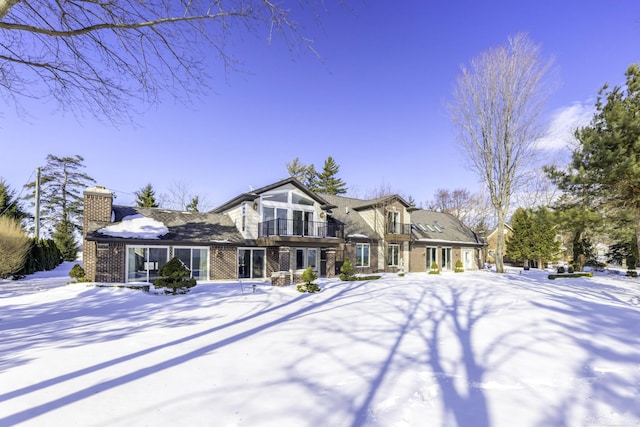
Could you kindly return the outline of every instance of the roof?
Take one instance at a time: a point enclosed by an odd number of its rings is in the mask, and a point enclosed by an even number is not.
[[[105,227],[104,223],[92,222],[88,225],[87,240],[133,241],[140,242],[149,240],[156,242],[168,241],[179,243],[243,243],[244,239],[231,219],[226,215],[208,212],[204,213],[176,211],[158,208],[146,208],[122,206],[113,206],[112,224],[118,224],[130,217],[138,215],[158,221],[166,226],[167,232],[156,239],[140,239],[132,237],[115,237],[101,233],[99,230]]]
[[[411,213],[412,231],[412,238],[417,241],[433,242],[446,243],[444,242],[457,243],[463,243],[471,245],[484,246],[483,242],[472,230],[451,214],[441,212],[416,209]]]
[[[335,207],[330,210],[330,217],[344,225],[344,234],[345,238],[376,238],[378,237],[374,230],[370,227],[358,212],[358,208],[363,206],[370,201],[333,195],[323,193],[321,196],[329,203]]]
[[[211,212],[218,213],[222,213],[244,201],[253,201],[258,198],[264,193],[289,184],[293,185],[315,201],[321,205],[322,209],[331,209],[332,207],[324,198],[310,190],[299,181],[293,177],[290,177],[269,185],[253,190],[250,192],[241,194],[219,206],[213,209]]]

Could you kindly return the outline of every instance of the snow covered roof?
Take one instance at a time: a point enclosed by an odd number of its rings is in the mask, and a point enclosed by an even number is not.
[[[206,243],[210,244],[221,243],[238,243],[244,240],[231,219],[226,215],[210,213],[174,211],[160,208],[146,208],[122,206],[113,206],[112,224],[93,222],[89,224],[87,236],[87,240],[124,239],[147,240],[156,240],[178,242]]]
[[[97,230],[98,233],[108,236],[115,237],[139,239],[158,239],[168,233],[168,227],[159,221],[137,214],[125,217],[122,221]]]

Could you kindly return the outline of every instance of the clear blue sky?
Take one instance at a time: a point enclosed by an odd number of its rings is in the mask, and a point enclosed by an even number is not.
[[[327,1],[327,10],[320,13],[322,28],[304,15],[305,33],[311,36],[321,59],[301,52],[289,52],[281,41],[268,45],[265,37],[245,36],[233,43],[233,54],[243,62],[241,72],[232,72],[224,79],[221,63],[211,70],[211,95],[186,107],[170,99],[137,117],[138,127],[112,125],[56,112],[52,104],[28,104],[33,116],[25,120],[4,105],[0,122],[0,175],[18,192],[49,153],[59,156],[81,155],[85,158],[86,172],[100,184],[116,192],[118,204],[132,204],[134,192],[150,182],[158,193],[167,193],[173,182],[188,186],[212,208],[249,189],[267,185],[287,176],[286,163],[297,157],[305,164],[314,163],[319,170],[329,155],[340,165],[340,175],[354,195],[363,196],[384,185],[420,203],[431,199],[438,188],[479,190],[478,178],[466,168],[455,139],[455,132],[445,110],[460,66],[486,49],[504,43],[509,35],[524,31],[542,47],[543,54],[554,57],[557,88],[550,97],[544,118],[555,139],[564,138],[567,124],[588,117],[598,90],[604,83],[622,84],[627,66],[640,60],[640,0],[439,1],[411,0],[397,2],[349,0],[346,8]]]

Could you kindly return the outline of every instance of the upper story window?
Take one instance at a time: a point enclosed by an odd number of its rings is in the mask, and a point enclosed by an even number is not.
[[[400,234],[400,212],[396,211],[389,211],[387,214],[387,232],[390,234]]]
[[[289,192],[277,192],[273,193],[262,195],[263,201],[288,203],[289,201]]]
[[[307,198],[297,193],[293,192],[291,193],[292,199],[292,203],[295,204],[313,206],[314,204],[313,200]]]

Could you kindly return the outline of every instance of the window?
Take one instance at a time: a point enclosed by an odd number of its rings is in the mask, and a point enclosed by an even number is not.
[[[431,269],[432,264],[435,263],[437,264],[437,248],[435,247],[427,247],[426,250],[426,265],[427,271]]]
[[[399,264],[399,259],[400,245],[398,244],[389,244],[388,246],[387,257],[387,262],[388,266],[398,266]]]
[[[296,193],[292,193],[292,203],[295,204],[313,206],[314,202],[311,200],[303,196]]]
[[[126,282],[150,282],[158,277],[158,271],[168,260],[169,247],[164,247],[142,246],[137,247],[131,246],[127,246],[127,264],[126,269],[127,273]]]
[[[265,278],[265,249],[244,248],[238,249],[238,279],[247,278]]]
[[[295,254],[295,265],[294,263],[296,269],[305,269],[308,267],[312,267],[313,271],[317,269],[317,258],[318,252],[316,248],[297,248]]]
[[[441,266],[442,270],[451,270],[452,266],[451,261],[451,248],[442,248],[442,264]]]
[[[263,222],[264,220],[263,231],[264,235],[268,236],[273,235],[287,235],[287,210],[282,208],[263,207]]]
[[[396,211],[390,211],[389,213],[388,211],[387,222],[387,232],[390,234],[400,234],[400,213]]]
[[[174,257],[176,257],[191,271],[191,277],[197,280],[209,280],[209,269],[208,264],[209,256],[209,252],[208,248],[199,248],[174,248]]]
[[[356,267],[368,267],[370,264],[370,245],[367,243],[356,243]]]

